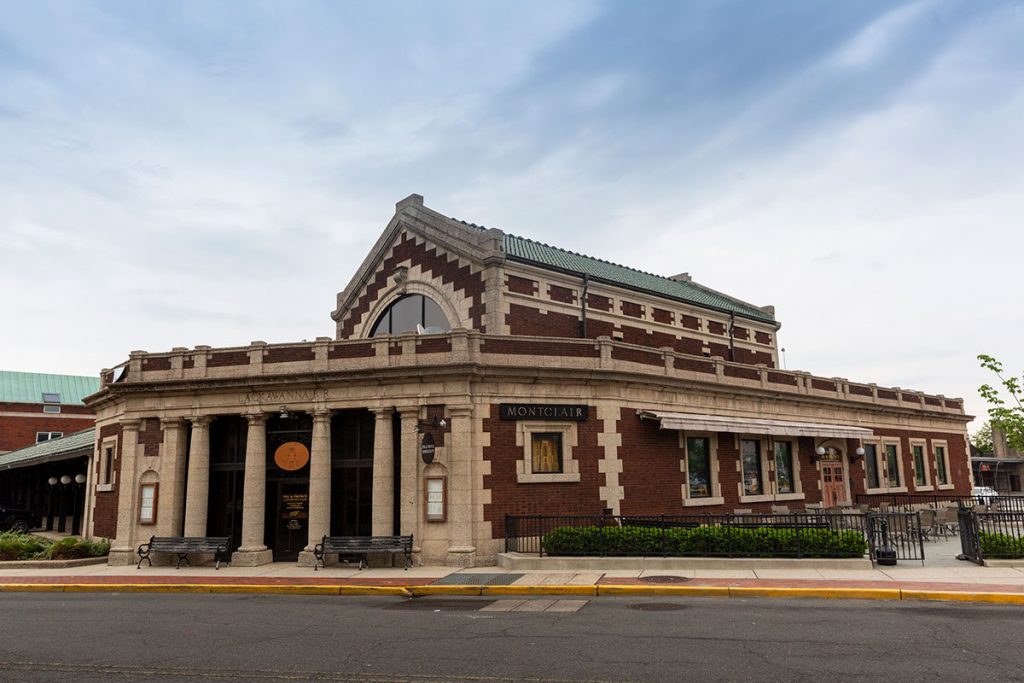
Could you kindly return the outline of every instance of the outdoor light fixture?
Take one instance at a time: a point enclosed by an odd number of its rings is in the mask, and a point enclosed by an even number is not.
[[[75,482],[79,484],[84,484],[86,481],[86,475],[84,474],[80,473],[76,475],[75,476]]]
[[[442,418],[437,418],[436,416],[428,420],[417,420],[417,423],[412,430],[417,433],[427,428],[439,428],[443,429],[447,426],[447,422]]]
[[[51,477],[47,480],[50,486],[54,486],[58,483],[58,479],[55,477]]]
[[[60,483],[63,485],[67,485],[71,483],[72,479],[69,475],[63,475],[60,479]]]
[[[282,419],[288,419],[289,415],[288,410],[286,405],[280,405],[280,412],[279,417]]]

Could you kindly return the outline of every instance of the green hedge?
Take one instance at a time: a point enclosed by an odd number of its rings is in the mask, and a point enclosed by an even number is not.
[[[109,552],[109,541],[91,541],[73,537],[64,538],[57,542],[41,537],[11,531],[0,533],[0,561],[35,560],[59,560],[106,556]]]
[[[1024,538],[1002,533],[979,532],[979,537],[982,557],[997,559],[1017,559],[1024,558]]]
[[[862,557],[867,551],[867,541],[859,531],[839,531],[812,528],[794,529],[765,527],[745,528],[718,526],[704,526],[693,528],[611,527],[559,527],[544,535],[542,540],[544,551],[550,555],[574,556],[591,555],[656,556],[711,556],[796,557],[798,548],[801,557]]]

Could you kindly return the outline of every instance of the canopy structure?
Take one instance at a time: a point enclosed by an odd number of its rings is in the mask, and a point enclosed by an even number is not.
[[[732,417],[713,415],[650,411],[640,410],[637,414],[643,419],[651,419],[659,421],[661,429],[697,431],[743,433],[779,436],[802,436],[826,438],[843,438],[862,439],[874,436],[871,429],[842,425],[788,421],[756,418]]]
[[[36,444],[0,455],[0,471],[33,466],[49,462],[71,459],[92,454],[95,441],[95,426],[90,428],[58,438]]]

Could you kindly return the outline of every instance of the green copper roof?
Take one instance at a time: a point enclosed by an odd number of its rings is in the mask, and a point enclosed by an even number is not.
[[[99,390],[100,382],[98,377],[60,375],[5,371],[0,371],[0,402],[23,403],[43,403],[43,393],[59,394],[59,403],[65,405],[81,405],[83,398]]]
[[[554,247],[506,233],[504,240],[504,248],[508,256],[540,265],[586,274],[601,280],[704,306],[716,308],[765,321],[774,322],[774,316],[761,309],[707,289],[692,282],[678,281]]]
[[[0,455],[0,470],[29,466],[42,463],[67,459],[91,453],[95,438],[95,426],[90,428],[61,437],[36,444]]]

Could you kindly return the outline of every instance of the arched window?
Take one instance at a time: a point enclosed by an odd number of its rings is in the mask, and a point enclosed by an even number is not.
[[[423,326],[428,332],[435,333],[451,331],[451,326],[440,306],[428,297],[417,294],[412,294],[401,297],[389,306],[381,315],[372,328],[371,337],[388,334],[395,335],[417,331],[417,325]]]

